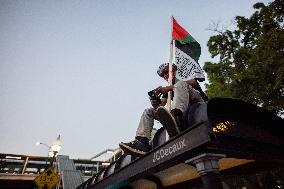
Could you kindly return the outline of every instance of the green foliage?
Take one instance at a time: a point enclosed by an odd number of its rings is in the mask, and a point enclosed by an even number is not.
[[[241,99],[247,102],[261,106],[277,114],[284,111],[284,26],[283,22],[284,10],[284,0],[275,0],[269,4],[257,3],[254,5],[255,11],[250,18],[238,16],[235,18],[236,24],[236,29],[232,31],[228,30],[221,32],[217,35],[210,37],[208,43],[209,51],[213,58],[218,56],[219,60],[217,63],[210,62],[206,62],[204,68],[208,75],[209,82],[206,86],[206,92],[209,97],[228,97]]]

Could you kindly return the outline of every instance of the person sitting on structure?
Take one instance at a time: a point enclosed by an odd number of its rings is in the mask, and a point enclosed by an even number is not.
[[[175,63],[172,68],[173,81],[173,85],[166,86],[164,87],[160,86],[149,93],[154,93],[150,98],[150,100],[152,107],[145,109],[141,116],[139,124],[136,132],[136,136],[134,141],[127,143],[121,142],[119,145],[122,150],[127,154],[130,154],[136,156],[141,156],[145,154],[152,149],[149,143],[151,134],[154,124],[154,120],[160,120],[156,113],[158,108],[164,108],[167,102],[168,92],[173,90],[173,101],[172,108],[170,112],[171,118],[175,124],[170,127],[165,127],[170,139],[182,131],[182,121],[184,113],[191,104],[199,102],[207,101],[208,99],[206,95],[202,90],[198,82],[197,78],[193,78],[185,81],[179,80],[175,77],[177,68]],[[169,75],[169,63],[165,63],[160,65],[157,71],[158,75],[168,81]],[[156,98],[157,96],[162,98]]]

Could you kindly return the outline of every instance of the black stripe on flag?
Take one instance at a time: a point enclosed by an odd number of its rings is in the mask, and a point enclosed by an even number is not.
[[[190,47],[189,49],[188,45],[176,45],[175,50],[175,63],[177,67],[177,73],[176,75],[177,79],[185,81],[186,80],[194,79],[198,79],[200,81],[204,81],[205,79],[205,75],[204,77],[203,71],[199,64],[190,56]],[[178,44],[178,43],[179,42],[175,43]],[[180,46],[181,48],[181,49],[179,48]]]

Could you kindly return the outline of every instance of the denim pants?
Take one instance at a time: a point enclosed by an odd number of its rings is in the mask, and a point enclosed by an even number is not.
[[[198,91],[193,88],[184,81],[178,81],[174,86],[174,96],[173,100],[172,109],[178,109],[182,111],[183,113],[187,110],[188,106],[194,103],[199,102],[203,102],[203,100],[200,95]],[[139,124],[136,132],[136,136],[146,137],[150,140],[152,130],[154,125],[154,120],[158,120],[159,122],[159,118],[156,115],[156,110],[152,107],[145,109],[141,116]]]

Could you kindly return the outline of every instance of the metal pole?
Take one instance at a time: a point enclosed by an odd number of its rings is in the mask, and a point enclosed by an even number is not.
[[[198,172],[201,177],[202,182],[203,184],[203,188],[206,189],[222,189],[222,182],[219,176],[219,165],[218,163],[219,159],[223,158],[226,156],[223,154],[214,154],[206,153],[195,157],[185,162],[188,163],[193,164],[195,165]]]
[[[98,174],[99,170],[99,162],[97,162],[96,169],[96,174]]]
[[[52,159],[50,163],[50,167],[52,167],[54,162],[56,158],[56,154],[59,153],[55,151],[54,150]]]
[[[26,169],[27,164],[29,159],[28,155],[25,160],[24,165],[22,172],[23,175]]]

